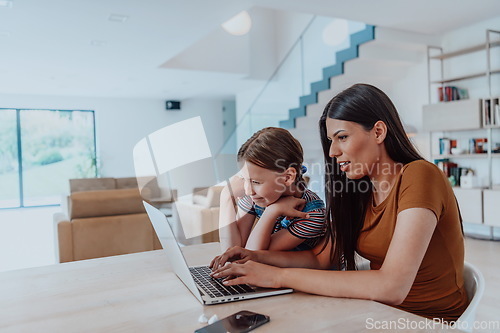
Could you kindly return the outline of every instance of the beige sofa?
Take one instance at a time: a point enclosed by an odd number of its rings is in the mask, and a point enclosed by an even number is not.
[[[136,177],[124,177],[122,178],[93,178],[71,179],[69,181],[70,189],[70,193],[101,190],[124,189],[138,189],[138,183]],[[155,205],[159,205],[171,203],[176,199],[177,191],[168,189],[164,186],[159,185],[156,178],[154,178],[144,186],[141,191],[142,198]]]
[[[187,245],[191,244],[213,242],[219,241],[218,229],[219,221],[219,216],[220,194],[223,188],[222,186],[215,186],[207,188],[195,188],[192,196],[186,200],[180,200],[175,203],[177,215],[177,221],[180,221],[184,232],[183,233],[177,232],[177,236],[181,242]],[[194,235],[196,237],[189,237]]]
[[[70,179],[70,195],[64,197],[62,201],[62,212],[54,214],[56,249],[56,256],[59,262],[63,262],[123,254],[157,249],[161,248],[141,201],[145,200],[158,207],[174,201],[177,192],[160,189],[155,179],[148,183],[139,194],[137,186],[137,181],[135,177],[125,178],[104,178]]]

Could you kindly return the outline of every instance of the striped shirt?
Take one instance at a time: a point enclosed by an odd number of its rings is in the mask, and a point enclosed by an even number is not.
[[[324,203],[318,195],[307,188],[301,198],[306,200],[306,203],[302,211],[309,213],[309,218],[299,218],[299,217],[289,220],[284,216],[279,216],[276,221],[273,231],[275,233],[283,229],[287,230],[294,236],[305,241],[292,250],[305,250],[313,248],[321,240],[325,233],[326,226],[325,221],[326,211]],[[237,201],[238,207],[247,213],[257,216],[257,219],[261,217],[266,207],[260,207],[253,202],[250,196],[244,196]]]

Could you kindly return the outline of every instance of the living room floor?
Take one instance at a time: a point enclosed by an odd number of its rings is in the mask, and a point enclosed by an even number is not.
[[[8,209],[0,210],[0,272],[10,270],[27,268],[55,264],[54,232],[52,218],[53,214],[60,211],[60,206],[18,209]],[[481,322],[494,321],[499,325],[500,285],[500,265],[498,261],[498,253],[500,253],[500,241],[489,241],[466,238],[466,260],[480,269],[485,277],[486,285],[484,296],[479,306],[476,320]],[[487,332],[500,331],[500,327],[498,325],[496,330],[480,329],[474,332]]]
[[[53,222],[53,214],[62,210],[59,206],[17,209],[6,209],[0,210],[0,271],[12,270],[54,264],[55,262],[55,251]]]

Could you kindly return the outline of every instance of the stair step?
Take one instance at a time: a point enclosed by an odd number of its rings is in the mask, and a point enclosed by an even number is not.
[[[319,129],[303,129],[299,130],[297,129],[293,129],[295,130],[290,130],[290,131],[295,138],[297,138],[302,144],[302,142],[307,143],[313,142],[314,143],[320,143],[320,140]]]
[[[335,95],[344,90],[355,84],[360,83],[364,83],[373,85],[378,87],[384,91],[383,87],[389,86],[390,84],[394,82],[394,79],[390,77],[359,75],[346,74],[338,77],[331,78],[331,90],[323,91],[318,94],[318,104],[326,106],[326,105]]]
[[[290,131],[295,138],[300,142],[302,146],[304,151],[307,151],[311,149],[316,149],[321,148],[321,142],[319,132],[319,130],[315,129],[304,130],[300,130],[294,129],[296,130]]]
[[[317,161],[324,162],[323,151],[320,144],[319,146],[314,147],[310,147],[310,149],[304,150],[304,160],[312,162]]]
[[[318,123],[320,118],[311,116],[308,111],[308,116],[296,118],[295,122],[296,126],[296,129],[300,130],[317,129],[319,130],[319,125]],[[309,111],[309,108],[318,105],[316,104],[311,104],[313,105],[308,105],[308,109]]]
[[[306,117],[299,117],[295,119],[295,126],[299,129],[318,128],[318,122],[328,102],[337,94],[343,90],[357,83],[364,83],[373,85],[383,90],[390,86],[394,79],[391,77],[360,75],[352,75],[346,72],[346,74],[336,77],[331,78],[331,89],[322,91],[318,93],[318,103],[306,105]],[[404,75],[402,72],[397,75]]]
[[[319,121],[319,119],[323,113],[326,103],[314,103],[316,104],[311,104],[306,107],[306,113],[307,117],[312,117],[318,121]]]
[[[328,102],[338,93],[356,83],[365,83],[374,85],[385,91],[394,81],[405,76],[409,68],[421,62],[426,55],[428,45],[440,45],[440,38],[424,34],[402,31],[388,28],[376,27],[375,32],[375,39],[359,45],[359,57],[346,61],[342,67],[341,59],[350,59],[353,55],[354,49],[346,50],[337,54],[339,63],[325,68],[324,72],[333,75],[330,79],[330,89],[322,90],[329,86],[323,82],[315,82],[313,89],[320,89],[316,98],[313,94],[300,97],[301,105],[307,102],[304,115],[304,109],[299,107],[293,110],[289,123],[297,129],[296,136],[303,145],[305,151],[320,146],[318,122]],[[317,133],[310,133],[311,128]],[[320,156],[324,155],[320,149]],[[298,117],[293,121],[294,115]]]

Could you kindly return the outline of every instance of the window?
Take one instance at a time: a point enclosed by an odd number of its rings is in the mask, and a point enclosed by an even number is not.
[[[61,194],[68,191],[68,179],[92,177],[97,176],[94,111],[31,110],[21,109],[0,109],[0,208],[34,206],[60,204]]]

